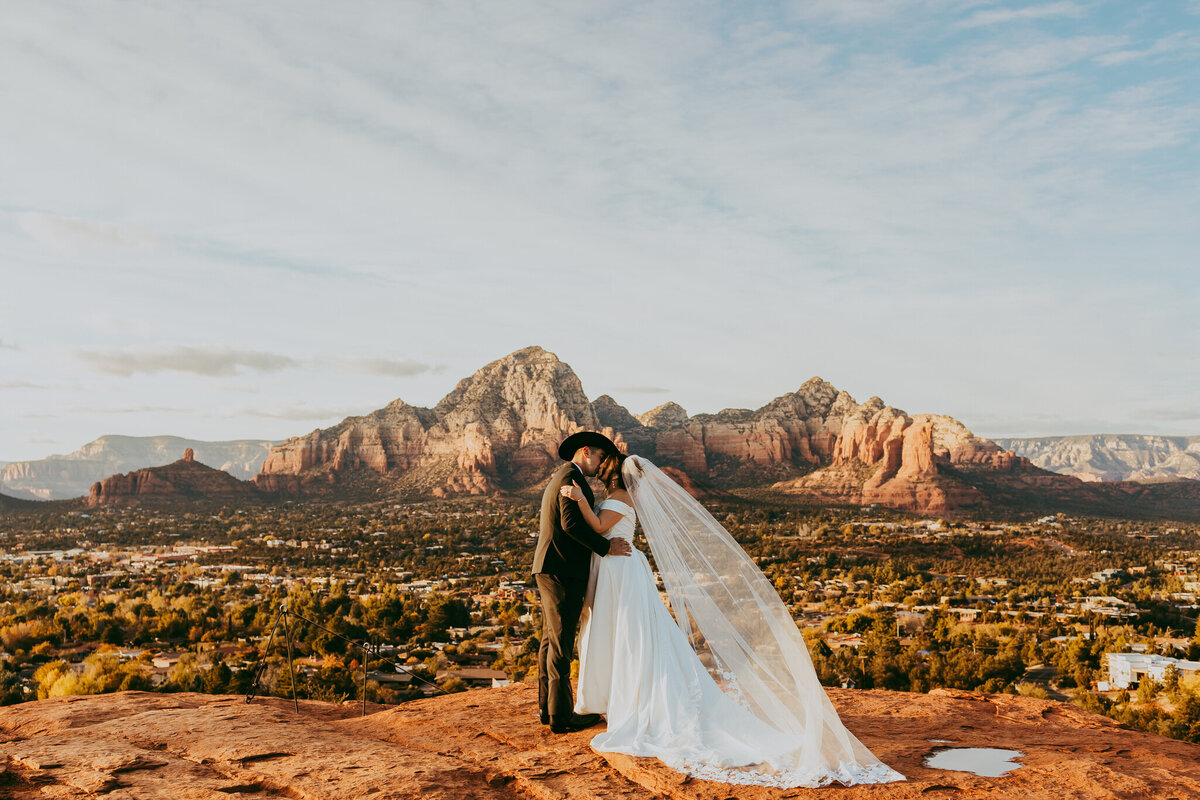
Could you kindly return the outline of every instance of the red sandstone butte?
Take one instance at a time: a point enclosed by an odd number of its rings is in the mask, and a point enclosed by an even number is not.
[[[195,460],[193,448],[187,448],[180,460],[164,466],[146,468],[123,474],[112,475],[92,485],[86,504],[90,507],[163,503],[210,502],[253,502],[261,500],[261,493],[252,483],[239,480],[228,473],[205,465]]]

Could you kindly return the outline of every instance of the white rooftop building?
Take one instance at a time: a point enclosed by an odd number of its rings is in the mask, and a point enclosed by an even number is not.
[[[1200,661],[1192,661],[1167,657],[1155,654],[1137,653],[1107,653],[1108,669],[1108,688],[1117,689],[1128,689],[1146,676],[1159,683],[1165,682],[1167,669],[1172,666],[1180,677],[1191,674],[1200,673]]]

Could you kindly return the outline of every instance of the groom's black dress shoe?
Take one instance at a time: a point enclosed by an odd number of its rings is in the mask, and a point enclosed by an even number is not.
[[[589,714],[581,715],[573,714],[569,719],[563,720],[552,719],[550,722],[550,728],[552,733],[560,734],[580,731],[590,727],[598,723],[601,719],[600,714]]]

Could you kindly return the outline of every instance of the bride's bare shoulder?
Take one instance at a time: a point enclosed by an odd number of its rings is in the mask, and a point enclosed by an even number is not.
[[[632,500],[630,495],[626,490],[620,489],[614,489],[609,493],[608,497],[615,500],[619,501],[628,505],[632,505]]]

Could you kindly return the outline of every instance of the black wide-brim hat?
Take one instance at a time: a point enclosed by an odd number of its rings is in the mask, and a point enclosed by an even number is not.
[[[602,449],[610,453],[617,453],[618,449],[614,442],[602,434],[592,431],[580,431],[569,436],[559,445],[558,452],[559,457],[565,461],[570,461],[578,449],[585,447],[594,447]]]

